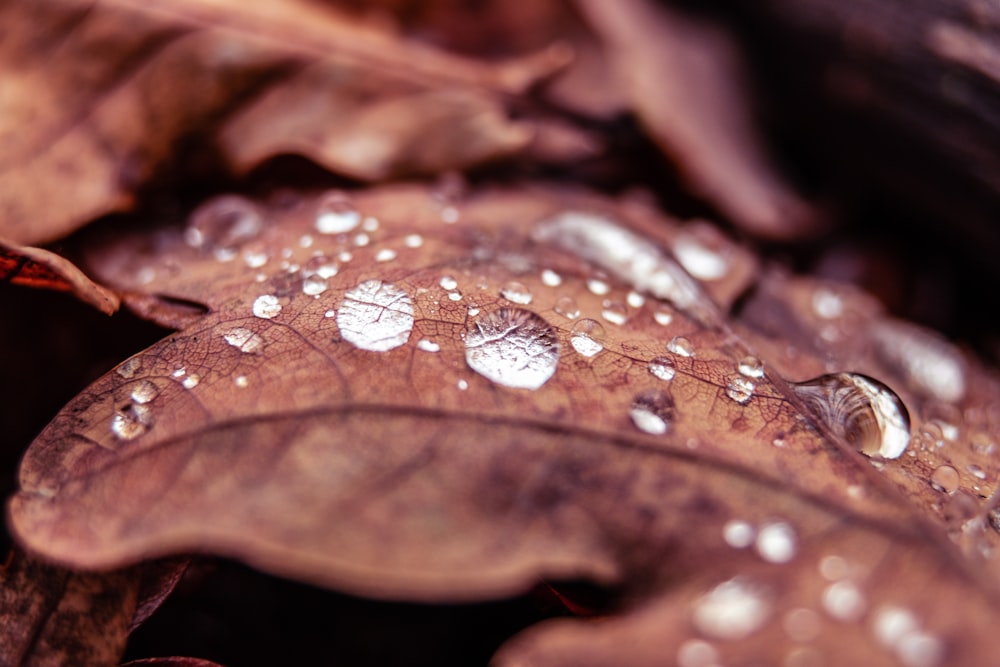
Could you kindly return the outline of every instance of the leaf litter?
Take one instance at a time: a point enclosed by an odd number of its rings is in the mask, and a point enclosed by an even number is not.
[[[326,234],[316,227],[326,195],[277,210],[259,204],[268,222],[221,254],[178,230],[159,234],[153,247],[141,233],[114,237],[87,257],[95,274],[127,295],[144,293],[206,304],[206,314],[102,378],[67,406],[35,441],[21,465],[21,490],[10,503],[10,521],[18,540],[47,558],[77,568],[109,568],[167,554],[197,552],[232,556],[276,574],[373,597],[455,602],[514,594],[538,580],[589,579],[620,591],[622,610],[598,625],[581,619],[547,622],[515,638],[497,654],[497,664],[643,664],[866,659],[867,664],[929,665],[974,662],[992,650],[987,625],[998,601],[990,563],[998,536],[988,525],[996,466],[976,438],[990,432],[995,380],[963,363],[967,415],[961,426],[943,420],[947,407],[926,397],[931,381],[872,348],[863,331],[848,327],[828,346],[809,328],[868,305],[841,296],[840,310],[814,285],[785,276],[767,277],[734,318],[724,297],[749,288],[723,290],[689,278],[671,252],[685,229],[645,204],[562,189],[470,191],[444,205],[433,189],[402,185],[336,195],[358,218],[350,231]],[[872,399],[843,406],[860,430],[837,434],[795,390],[796,385],[844,369],[879,378],[903,398],[914,436],[899,459],[866,458],[856,448],[884,434]],[[600,240],[609,230],[646,248],[642,265],[624,265]],[[583,318],[600,324],[600,350],[581,355],[569,339]],[[913,334],[926,354],[963,359],[935,338]],[[590,229],[551,238],[567,214],[589,221]],[[319,294],[303,289],[318,267],[331,265]],[[774,330],[796,332],[817,344],[792,348]],[[957,482],[931,473],[944,465],[957,469]],[[576,305],[571,317],[556,306],[569,298]],[[661,284],[680,286],[681,292],[654,292]],[[642,283],[659,270],[671,279]],[[262,264],[250,249],[270,249]]]

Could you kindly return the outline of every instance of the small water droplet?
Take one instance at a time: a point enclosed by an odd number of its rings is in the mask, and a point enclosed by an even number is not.
[[[534,390],[539,388],[551,378],[556,370],[559,358],[559,346],[555,330],[544,319],[529,311],[518,308],[502,308],[484,316],[475,322],[465,335],[466,361],[472,370],[498,384],[509,387]]]
[[[664,305],[659,305],[653,316],[658,325],[665,326],[670,325],[673,319],[673,314],[671,310]]]
[[[641,431],[654,435],[663,435],[669,430],[674,419],[675,412],[674,403],[671,397],[664,392],[657,390],[647,390],[636,396],[631,405],[629,415],[634,425]]]
[[[919,630],[919,623],[913,613],[906,609],[894,606],[883,606],[876,611],[873,621],[873,631],[877,640],[886,647],[894,647],[903,636]]]
[[[130,441],[146,433],[152,424],[152,416],[150,408],[146,405],[133,403],[126,407],[115,412],[112,419],[110,428],[114,436],[122,440]]]
[[[314,242],[314,238],[310,235],[306,234],[299,237],[299,246],[305,249],[310,248]]]
[[[824,319],[835,319],[841,317],[844,311],[844,306],[842,298],[835,292],[828,288],[819,288],[813,293],[812,304],[814,312],[820,317]]]
[[[157,397],[159,393],[158,387],[151,380],[142,380],[133,387],[130,395],[131,399],[134,403],[143,404],[149,403]]]
[[[737,369],[740,374],[748,378],[758,379],[764,377],[764,370],[762,361],[754,356],[746,356],[739,361]]]
[[[319,199],[316,210],[315,227],[320,234],[339,234],[348,232],[356,228],[361,223],[361,216],[346,193],[339,191],[329,191]]]
[[[676,376],[676,366],[673,360],[668,357],[662,356],[653,359],[649,362],[648,369],[650,373],[661,380],[669,382]]]
[[[354,238],[354,244],[358,247],[365,247],[369,245],[371,241],[370,236],[365,233],[358,233]]]
[[[940,664],[944,657],[945,651],[944,643],[936,636],[923,630],[915,615],[909,610],[894,606],[883,606],[874,615],[872,629],[876,639],[886,648],[892,651],[905,667],[935,667]]]
[[[419,248],[423,245],[424,241],[423,237],[418,234],[408,234],[404,239],[404,245],[408,248]]]
[[[726,389],[726,393],[729,398],[737,403],[744,405],[748,403],[753,396],[755,388],[754,383],[747,378],[743,377],[734,377],[729,380]]]
[[[337,314],[337,323],[343,339],[361,349],[380,352],[391,350],[406,343],[414,323],[414,313],[413,302],[406,292],[392,284],[377,280],[369,280],[359,284],[345,293],[344,301]]]
[[[640,308],[644,305],[645,301],[645,297],[638,292],[632,290],[627,294],[626,301],[629,306],[636,309]]]
[[[353,258],[353,254],[347,250],[343,250],[338,254],[338,258],[342,263],[346,263],[350,262]]]
[[[362,229],[367,232],[374,232],[378,230],[380,226],[380,222],[377,218],[370,216],[366,216],[362,222]]]
[[[682,357],[691,357],[695,356],[694,345],[686,337],[676,336],[667,344],[666,349],[672,353]]]
[[[256,298],[252,307],[253,313],[257,318],[270,319],[275,317],[281,312],[282,307],[277,297],[273,295],[261,295]]]
[[[196,374],[191,374],[186,376],[182,382],[182,385],[187,389],[193,389],[198,385],[200,381],[200,377]]]
[[[607,295],[610,291],[610,286],[606,281],[598,278],[589,278],[586,283],[589,291],[594,294],[600,296]]]
[[[231,254],[230,259],[236,255],[235,247],[257,236],[263,227],[264,220],[259,208],[247,198],[236,195],[223,195],[209,200],[195,210],[192,214],[184,233],[185,242],[192,247],[221,252],[222,256],[217,258],[224,261],[224,257]]]
[[[440,216],[442,221],[446,224],[454,224],[458,222],[460,218],[460,212],[455,206],[445,206],[441,211]]]
[[[453,290],[457,289],[458,285],[457,280],[450,276],[444,276],[440,279],[439,284],[443,289],[448,290]]]
[[[303,281],[302,286],[302,292],[307,295],[314,296],[321,294],[328,289],[328,284],[326,280],[317,274],[306,277]]]
[[[456,384],[457,388],[461,391],[465,391],[467,390],[469,386],[467,381],[463,379],[459,379]]]
[[[792,526],[785,522],[778,521],[764,525],[758,532],[755,546],[758,553],[765,561],[778,564],[790,562],[797,552],[797,536]]]
[[[239,375],[234,378],[234,384],[239,388],[244,388],[248,387],[249,383],[248,378],[243,375]]]
[[[473,317],[477,316],[480,312],[480,308],[472,306],[467,307],[467,314],[469,317]]]
[[[561,276],[556,272],[549,269],[542,270],[541,279],[543,284],[550,287],[559,286],[562,282]]]
[[[242,352],[251,354],[259,352],[263,345],[263,339],[257,334],[251,330],[243,327],[235,327],[228,330],[222,334],[225,341],[230,345]]]
[[[265,265],[269,261],[269,256],[266,247],[263,243],[255,242],[247,245],[242,252],[243,261],[248,268],[259,268]]]
[[[324,313],[324,317],[327,318],[332,318],[336,316],[336,311],[333,309],[329,309]]]
[[[171,375],[175,378],[179,378],[184,376],[187,372],[185,367],[181,367],[174,370]]]
[[[440,351],[440,345],[430,340],[426,339],[421,339],[417,344],[418,349],[428,352],[435,353]]]
[[[747,548],[753,544],[756,536],[756,531],[750,523],[742,520],[729,520],[723,527],[723,537],[726,543],[732,548],[741,549]]]
[[[569,319],[577,319],[580,315],[580,310],[575,298],[568,296],[562,296],[557,299],[554,308],[555,312]]]
[[[760,587],[743,578],[735,578],[720,584],[695,602],[692,617],[693,624],[703,635],[718,639],[734,641],[747,638],[764,626],[771,613],[770,596]]]
[[[866,455],[892,459],[898,458],[906,449],[910,440],[910,422],[907,410],[897,395],[881,382],[860,374],[838,373],[791,385],[793,390],[813,412],[815,417],[821,420],[837,435]]]
[[[393,260],[398,256],[395,250],[389,248],[385,248],[378,251],[375,256],[375,262],[388,262]]]
[[[605,300],[602,305],[602,316],[605,320],[617,325],[624,325],[628,319],[628,314],[626,305],[619,301]]]
[[[822,597],[822,605],[824,609],[831,617],[844,622],[853,622],[860,620],[866,608],[866,603],[863,593],[854,583],[846,580],[840,580],[830,584],[824,590]]]
[[[452,291],[454,292],[449,292],[447,296],[450,301],[459,301],[463,298],[461,292],[457,291]]]
[[[987,474],[980,466],[973,464],[969,464],[966,468],[967,471],[976,478],[980,480],[987,480]]]
[[[571,345],[578,353],[585,357],[592,357],[600,352],[604,349],[603,340],[605,335],[605,331],[602,325],[595,320],[588,318],[580,320],[573,325],[571,332]]]
[[[116,373],[123,378],[128,379],[132,378],[137,371],[141,370],[142,365],[140,357],[133,357],[124,362],[116,368]]]
[[[953,467],[949,465],[943,465],[936,468],[931,475],[930,482],[931,486],[937,491],[949,494],[953,494],[958,490],[960,482],[960,477],[958,471]]]
[[[323,279],[328,279],[337,275],[339,268],[336,262],[322,254],[318,254],[310,258],[305,264],[302,269],[303,275],[307,277],[312,276],[317,276]]]
[[[504,298],[514,303],[522,305],[526,305],[532,303],[532,295],[528,287],[521,283],[516,281],[509,281],[500,288],[500,295]]]

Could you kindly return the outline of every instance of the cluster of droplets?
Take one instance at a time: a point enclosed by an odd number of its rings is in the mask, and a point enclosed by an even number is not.
[[[129,394],[129,403],[116,410],[112,416],[110,428],[113,436],[121,440],[131,441],[146,433],[153,423],[150,403],[160,394],[159,387],[149,379],[142,379],[132,384]],[[119,367],[118,374],[128,378],[135,372],[135,368],[129,368],[130,363],[139,363],[135,358]]]

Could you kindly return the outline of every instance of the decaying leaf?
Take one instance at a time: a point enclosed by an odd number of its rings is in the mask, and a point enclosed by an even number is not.
[[[0,240],[0,281],[31,287],[71,292],[81,300],[108,314],[112,314],[118,309],[120,302],[119,297],[112,291],[92,281],[67,259],[45,249],[21,246]]]
[[[231,556],[284,576],[371,596],[425,600],[469,600],[524,591],[538,578],[586,578],[621,590],[622,609],[614,619],[553,622],[511,642],[498,656],[499,664],[707,664],[737,660],[775,665],[809,661],[915,666],[986,662],[996,645],[986,628],[998,605],[996,584],[979,560],[998,543],[994,532],[977,532],[977,549],[962,554],[949,538],[954,497],[983,528],[993,490],[971,470],[953,483],[930,470],[973,464],[992,481],[997,465],[944,442],[947,425],[924,397],[940,385],[859,330],[813,288],[808,311],[796,301],[807,287],[786,277],[763,284],[734,319],[729,310],[754,277],[753,259],[705,223],[683,227],[638,202],[550,188],[474,191],[458,199],[411,185],[305,199],[280,208],[229,199],[207,202],[185,229],[111,239],[88,257],[97,276],[123,292],[206,304],[207,311],[175,334],[123,363],[72,401],[35,441],[21,466],[21,489],[8,508],[17,539],[54,561],[81,568],[105,568],[178,552],[204,551]],[[947,395],[949,410],[979,410],[988,433],[997,380],[963,365],[964,393]],[[812,312],[841,331],[828,348],[795,347],[767,332],[789,323],[809,333]],[[908,448],[885,447],[891,425],[896,438],[908,411],[915,435]],[[915,346],[934,359],[962,354],[914,334]],[[933,425],[943,438],[941,446],[922,435]],[[876,312],[867,319],[876,326],[895,326]]]

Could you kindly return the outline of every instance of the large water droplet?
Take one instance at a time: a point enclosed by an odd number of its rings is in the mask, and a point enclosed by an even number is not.
[[[761,588],[742,578],[735,578],[720,584],[695,602],[692,618],[695,626],[703,635],[722,640],[739,640],[750,636],[764,625],[771,613],[770,596]]]
[[[315,225],[316,230],[323,234],[337,234],[349,232],[357,227],[361,221],[361,216],[346,193],[339,191],[330,191],[322,196],[317,203]]]
[[[588,318],[577,321],[572,328],[570,342],[574,349],[580,354],[585,357],[593,357],[604,349],[603,339],[604,341],[605,331],[602,325],[595,320]]]
[[[815,417],[821,420],[837,435],[866,455],[892,459],[898,458],[906,449],[910,440],[910,422],[907,410],[897,395],[881,382],[860,374],[846,373],[837,373],[816,378],[812,380],[792,385],[794,391],[812,411]]]
[[[575,298],[568,296],[563,296],[558,298],[554,306],[555,312],[569,319],[577,319],[580,315],[580,310]]]
[[[359,348],[371,351],[388,351],[405,344],[409,338],[414,322],[414,309],[412,300],[406,292],[392,284],[377,280],[368,280],[347,291],[343,303],[338,311],[336,320],[342,336],[345,340]]]
[[[273,295],[261,295],[255,300],[252,308],[253,314],[257,317],[265,319],[270,319],[276,317],[282,309],[282,307],[277,297]]]
[[[668,357],[662,356],[653,359],[649,362],[648,369],[651,374],[661,380],[669,382],[676,376],[676,366],[673,360]]]
[[[133,402],[139,404],[145,404],[150,402],[158,396],[159,390],[155,383],[149,380],[142,380],[133,387],[130,395]]]
[[[667,432],[670,428],[675,416],[675,409],[673,400],[667,393],[657,390],[648,390],[638,394],[633,401],[629,411],[629,415],[634,425],[643,432],[655,435],[661,435]]]
[[[110,427],[113,435],[122,440],[132,440],[144,434],[152,424],[151,410],[146,404],[134,403],[114,413]]]
[[[502,308],[478,319],[465,334],[466,362],[472,370],[494,382],[508,387],[533,390],[539,388],[552,377],[556,370],[559,358],[559,346],[555,331],[543,318],[529,311],[519,308]]]
[[[263,344],[263,339],[257,334],[251,330],[243,327],[235,327],[228,330],[222,334],[225,342],[242,352],[251,354],[259,352]]]
[[[726,389],[726,393],[729,398],[737,403],[744,405],[748,403],[753,396],[755,386],[753,382],[744,377],[734,377],[729,380]]]
[[[207,201],[193,212],[184,233],[185,242],[190,246],[215,251],[220,251],[224,257],[235,256],[235,247],[258,235],[263,227],[264,221],[260,209],[251,201],[239,195],[223,195]]]
[[[521,283],[516,281],[509,281],[500,288],[500,295],[504,298],[514,303],[521,305],[526,305],[532,303],[532,295],[528,287]]]
[[[692,357],[695,355],[695,351],[693,343],[685,337],[676,336],[667,344],[666,349],[672,353],[682,357]]]

